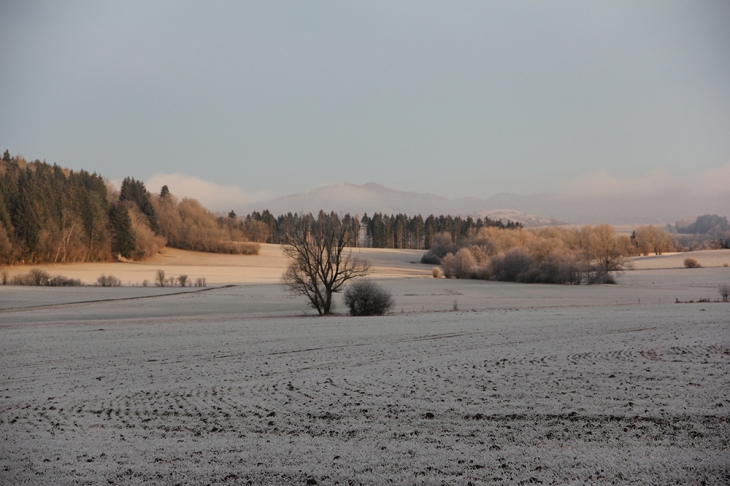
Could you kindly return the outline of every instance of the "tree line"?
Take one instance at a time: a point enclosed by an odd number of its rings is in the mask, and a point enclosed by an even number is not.
[[[679,234],[674,235],[675,243],[678,249],[683,250],[724,249],[730,249],[730,224],[727,217],[714,214],[706,214],[697,217],[694,222],[688,221],[678,221],[675,225],[675,231]]]
[[[242,254],[257,254],[261,243],[286,244],[293,233],[325,218],[335,220],[349,234],[345,246],[425,250],[424,263],[443,264],[448,275],[507,275],[507,279],[545,281],[573,281],[569,269],[587,269],[598,260],[597,241],[611,241],[604,253],[619,256],[618,261],[626,256],[675,250],[672,237],[663,230],[652,226],[640,226],[630,235],[617,235],[604,227],[526,229],[518,222],[445,215],[433,216],[376,213],[372,215],[339,215],[322,211],[318,215],[290,213],[277,216],[266,210],[239,217],[231,210],[227,215],[211,213],[195,199],[175,197],[165,185],[156,193],[151,193],[141,181],[126,177],[118,191],[100,175],[82,170],[74,171],[40,161],[28,162],[21,156],[12,157],[7,150],[0,161],[0,263],[54,263],[109,260],[122,258],[140,260],[156,254],[164,245],[189,250]],[[702,217],[683,231],[718,233],[726,238],[727,219],[712,215]],[[524,268],[518,274],[500,272],[501,265],[518,259]],[[614,270],[610,262],[603,262],[606,273]]]
[[[361,219],[358,215],[353,216],[348,213],[341,217],[342,224],[349,228],[355,236],[348,242],[348,246],[359,246],[376,248],[417,249],[427,250],[431,248],[437,234],[449,234],[453,241],[458,243],[475,237],[482,228],[514,229],[523,227],[520,222],[493,220],[488,217],[478,218],[443,215],[438,216],[430,215],[424,219],[422,215],[409,216],[405,214],[393,214],[375,213],[371,216],[364,214]],[[289,234],[305,218],[312,218],[312,215],[289,213],[276,217],[266,209],[262,212],[255,211],[243,218],[242,225],[243,232],[254,241],[277,244],[285,243]],[[317,219],[328,215],[322,211],[317,215]]]

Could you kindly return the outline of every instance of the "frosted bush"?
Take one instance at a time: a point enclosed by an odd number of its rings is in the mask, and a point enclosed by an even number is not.
[[[359,280],[349,285],[344,294],[345,304],[349,307],[351,316],[364,316],[385,315],[393,306],[393,299],[390,292],[374,282],[370,280]]]

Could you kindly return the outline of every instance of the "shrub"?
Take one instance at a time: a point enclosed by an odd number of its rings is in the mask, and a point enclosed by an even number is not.
[[[730,297],[730,284],[722,284],[721,286],[720,284],[718,291],[722,298],[723,303],[724,302],[728,302],[728,301]]]
[[[215,243],[208,243],[204,246],[191,248],[197,251],[202,251],[226,254],[251,255],[258,255],[260,250],[260,244],[253,242],[220,241]]]
[[[424,253],[424,254],[421,259],[421,263],[426,264],[441,264],[441,258],[439,257],[430,250],[428,252]]]
[[[2,283],[2,285],[7,285],[9,281],[9,275],[7,270],[3,269],[0,272],[0,283]]]
[[[467,247],[469,248],[478,266],[486,266],[488,263],[490,255],[488,252],[486,247],[477,245],[471,245]]]
[[[9,281],[9,285],[20,286],[29,286],[33,285],[32,279],[29,274],[17,274],[12,277]]]
[[[51,277],[48,273],[40,269],[34,268],[29,271],[29,275],[31,283],[31,285],[38,286],[47,285]]]
[[[188,279],[188,276],[186,275],[179,275],[177,279],[181,287],[186,287]]]
[[[260,243],[245,242],[243,243],[238,243],[240,249],[239,253],[243,255],[258,255],[260,250]]]
[[[477,266],[471,267],[468,271],[468,278],[475,279],[486,280],[490,279],[490,275],[488,266]]]
[[[391,293],[374,282],[366,279],[355,282],[347,287],[344,294],[345,304],[349,307],[351,316],[363,316],[384,315],[392,308],[394,304]]]
[[[200,277],[196,279],[195,283],[195,287],[206,287],[207,285],[207,283],[206,278],[202,277]]]
[[[79,279],[73,279],[59,275],[51,277],[47,272],[39,269],[31,269],[29,273],[16,275],[7,281],[10,285],[25,286],[81,286],[85,284]]]
[[[574,285],[579,285],[583,279],[584,269],[584,265],[576,258],[567,257],[562,259],[559,265],[559,281],[556,283],[564,283]]]
[[[506,281],[524,281],[530,268],[535,262],[534,260],[524,248],[515,248],[502,255],[496,255],[490,259],[490,272],[494,275],[497,280]]]
[[[702,268],[702,266],[696,259],[689,257],[684,260],[684,266],[687,268]]]
[[[440,278],[442,277],[442,273],[440,268],[438,267],[434,267],[432,270],[432,274],[433,278]]]
[[[451,253],[447,253],[441,260],[442,265],[443,269],[443,273],[445,278],[454,278],[455,276],[453,272],[454,268],[454,255]]]
[[[591,269],[585,273],[585,278],[587,285],[604,284],[616,284],[615,278],[611,274],[604,272],[600,269]]]
[[[447,233],[439,233],[434,236],[429,252],[440,258],[442,258],[449,253],[456,253],[459,248],[452,240],[451,235]]]
[[[45,285],[52,286],[84,286],[83,282],[79,279],[68,278],[62,275],[58,275],[49,279],[48,283]]]
[[[455,254],[452,262],[453,266],[452,274],[459,279],[469,278],[469,270],[473,267],[475,267],[477,263],[472,254],[469,248],[462,248]]]
[[[105,276],[107,275],[102,274],[97,280],[97,284],[102,287],[116,287],[121,286],[121,280],[112,275]]]
[[[35,268],[30,270],[28,274],[17,274],[9,280],[10,285],[27,286],[47,286],[52,277],[46,272],[40,269]]]
[[[158,286],[163,287],[166,285],[167,281],[164,270],[157,270],[155,276],[155,286]]]

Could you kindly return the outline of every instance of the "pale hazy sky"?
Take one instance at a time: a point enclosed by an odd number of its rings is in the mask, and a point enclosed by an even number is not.
[[[0,150],[98,172],[112,180],[129,176],[148,181],[160,173],[205,180],[210,191],[224,185],[233,197],[263,197],[308,191],[323,184],[376,182],[395,189],[435,193],[446,197],[489,196],[499,192],[531,193],[564,190],[569,179],[578,184],[624,181],[636,190],[643,184],[690,181],[700,172],[730,178],[730,3],[726,1],[574,1],[414,2],[32,1],[0,1]]]

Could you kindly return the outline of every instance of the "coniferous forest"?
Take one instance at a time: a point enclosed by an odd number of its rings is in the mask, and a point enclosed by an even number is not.
[[[22,157],[12,157],[5,151],[0,166],[0,261],[4,263],[28,263],[106,260],[110,258],[113,229],[109,219],[112,212],[107,185],[101,176],[83,171],[76,172],[65,170],[58,166],[40,162],[27,163]],[[114,221],[125,220],[131,235],[131,220],[120,215]]]

